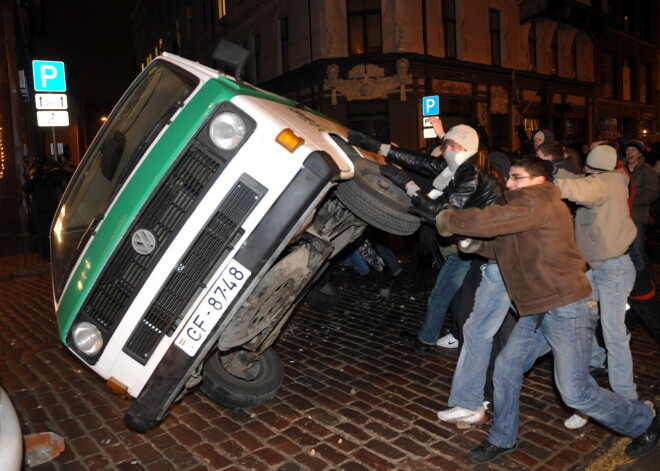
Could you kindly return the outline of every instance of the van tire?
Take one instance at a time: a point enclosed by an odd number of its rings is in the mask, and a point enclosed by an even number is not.
[[[336,196],[350,211],[370,225],[389,233],[404,236],[414,233],[420,226],[420,218],[406,211],[411,204],[410,199],[407,194],[388,179],[380,174],[378,163],[365,159],[352,159],[355,166],[355,175],[353,179],[339,184],[336,189]]]
[[[274,349],[270,348],[261,354],[255,364],[250,368],[256,376],[252,379],[247,379],[232,375],[224,368],[222,363],[221,352],[215,352],[204,365],[202,377],[201,390],[209,399],[226,408],[240,410],[249,410],[271,401],[278,393],[283,381],[283,367],[280,359]]]

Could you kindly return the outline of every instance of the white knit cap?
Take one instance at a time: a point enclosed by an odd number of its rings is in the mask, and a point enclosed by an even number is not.
[[[538,131],[534,134],[533,138],[534,140],[539,139],[543,142],[545,141],[545,135],[542,131]]]
[[[465,148],[467,152],[477,153],[479,146],[479,138],[476,130],[469,126],[463,124],[459,124],[451,128],[444,137],[444,140],[451,140],[456,142]]]
[[[586,158],[586,166],[592,170],[603,171],[608,171],[612,170],[616,167],[617,159],[617,154],[615,149],[608,145],[598,145],[590,151]]]

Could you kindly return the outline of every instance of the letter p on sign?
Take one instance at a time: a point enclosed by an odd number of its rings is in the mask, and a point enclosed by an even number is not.
[[[36,92],[66,92],[66,84],[64,66],[64,62],[54,61],[33,60],[32,63],[33,70],[34,88]]]
[[[427,96],[422,98],[422,112],[423,116],[432,116],[439,115],[439,96]]]

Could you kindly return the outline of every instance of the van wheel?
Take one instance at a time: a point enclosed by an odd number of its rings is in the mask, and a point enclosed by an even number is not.
[[[238,350],[229,354],[221,355],[221,352],[217,352],[211,356],[204,366],[202,377],[201,390],[211,400],[224,407],[231,409],[246,410],[255,408],[272,400],[278,393],[283,381],[283,369],[281,360],[273,349],[270,348],[257,357],[254,353],[243,350]]]
[[[379,164],[369,160],[355,158],[353,162],[355,166],[355,175],[353,179],[339,184],[336,189],[336,196],[350,211],[370,225],[389,233],[405,236],[413,233],[420,227],[420,221],[418,217],[408,212],[407,208],[412,204],[407,194],[388,179],[380,174]]]

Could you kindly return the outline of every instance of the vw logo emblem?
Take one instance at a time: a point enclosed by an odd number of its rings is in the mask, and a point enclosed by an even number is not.
[[[133,233],[131,240],[132,246],[135,251],[139,254],[144,255],[148,255],[152,253],[155,249],[156,245],[156,238],[154,234],[150,231],[146,229],[139,229]]]

